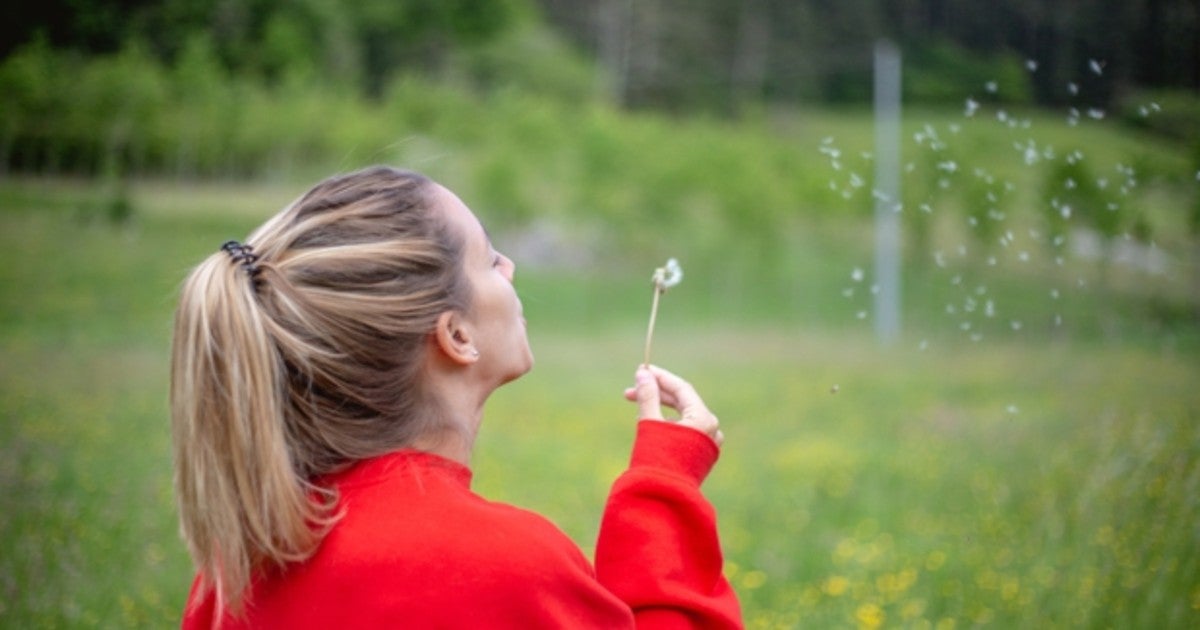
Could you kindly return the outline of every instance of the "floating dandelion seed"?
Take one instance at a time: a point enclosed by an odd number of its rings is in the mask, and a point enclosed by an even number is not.
[[[978,102],[973,99],[969,98],[966,101],[964,115],[967,117],[973,117],[978,110],[980,106]]]
[[[864,271],[860,268],[856,268],[851,272],[851,277],[854,282],[862,282],[865,276]]]
[[[677,285],[681,282],[683,275],[681,268],[675,258],[670,258],[664,267],[657,268],[652,276],[652,281],[654,288],[652,307],[647,333],[644,354],[644,364],[648,366],[650,362],[650,352],[660,295],[668,289]]]
[[[1024,150],[1024,160],[1027,165],[1035,165],[1039,160],[1040,157],[1032,140],[1030,143]]]
[[[1031,72],[1035,72],[1038,68],[1038,62],[1033,59],[1027,59],[1025,64],[1027,69]]]
[[[1068,92],[1073,96],[1079,93],[1079,85],[1073,82],[1069,82],[1067,85]]]
[[[996,93],[998,90],[998,82],[994,81],[989,81],[985,84],[985,88],[988,93]]]
[[[1100,61],[1094,59],[1090,59],[1088,63],[1091,71],[1098,76],[1102,76],[1103,72],[1104,63]]]

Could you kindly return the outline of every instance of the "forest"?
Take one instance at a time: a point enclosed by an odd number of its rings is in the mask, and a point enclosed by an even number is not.
[[[394,102],[406,82],[484,94],[513,90],[570,103],[602,103],[623,109],[737,119],[769,108],[866,104],[870,99],[872,43],[886,37],[904,50],[905,103],[958,105],[966,98],[1047,108],[1077,104],[1121,114],[1192,143],[1200,136],[1196,93],[1200,88],[1200,9],[1193,0],[1081,1],[813,0],[366,0],[358,3],[333,0],[51,0],[7,4],[0,13],[0,167],[14,170],[94,173],[113,168],[148,172],[252,174],[263,161],[267,137],[206,147],[189,138],[184,126],[207,127],[204,136],[229,139],[242,133],[232,126],[262,103],[285,119],[300,100],[336,99],[345,107]],[[276,132],[318,149],[328,144],[297,120]],[[1172,106],[1148,123],[1132,114],[1149,100]],[[216,152],[228,156],[222,165],[211,163]]]

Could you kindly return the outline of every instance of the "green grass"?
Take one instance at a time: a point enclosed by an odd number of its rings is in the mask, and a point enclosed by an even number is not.
[[[663,299],[653,358],[692,379],[722,420],[729,442],[705,490],[718,508],[728,565],[751,627],[1193,627],[1200,621],[1200,370],[1193,296],[1175,283],[1118,274],[1100,287],[1095,269],[1074,262],[1061,269],[1039,258],[1026,266],[1006,258],[996,267],[968,259],[907,270],[906,334],[896,346],[880,349],[870,336],[869,289],[850,278],[854,267],[870,268],[869,224],[857,215],[799,219],[779,231],[787,246],[766,253],[734,238],[693,256],[685,224],[666,246],[606,250],[588,273],[517,265],[538,365],[531,375],[495,393],[475,454],[476,489],[486,496],[532,508],[555,520],[584,548],[592,547],[606,488],[623,466],[632,433],[633,407],[619,398],[639,359],[650,298],[648,275],[663,253],[680,256],[688,277]],[[170,626],[176,623],[192,575],[173,514],[166,398],[170,317],[176,288],[189,266],[301,192],[288,185],[133,183],[133,221],[117,227],[102,219],[107,192],[88,181],[4,180],[0,188],[0,627]],[[970,333],[944,307],[962,302],[981,285],[1002,316],[970,315]]]

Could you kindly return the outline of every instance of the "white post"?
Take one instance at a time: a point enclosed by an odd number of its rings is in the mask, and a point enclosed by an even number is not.
[[[881,40],[876,43],[874,57],[875,156],[876,166],[874,187],[875,211],[875,277],[878,289],[875,295],[875,330],[880,343],[889,344],[900,334],[900,234],[899,213],[901,200],[900,193],[900,154],[901,62],[899,50],[889,41]]]

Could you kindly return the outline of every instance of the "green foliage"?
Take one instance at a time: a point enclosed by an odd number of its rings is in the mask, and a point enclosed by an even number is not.
[[[1117,115],[1122,122],[1134,128],[1147,130],[1153,133],[1176,140],[1186,146],[1200,147],[1200,95],[1194,91],[1174,90],[1138,90],[1124,97],[1117,107]]]
[[[1068,158],[1047,169],[1043,207],[1047,213],[1047,221],[1055,235],[1063,235],[1063,226],[1072,218],[1078,218],[1107,238],[1115,237],[1122,228],[1122,216],[1114,202],[1097,183],[1097,180],[1083,159]]]
[[[589,62],[559,39],[553,32],[536,23],[526,21],[521,25],[510,29],[476,46],[456,51],[448,63],[450,75],[456,72],[464,74],[468,86],[476,90],[487,92],[510,90],[576,104],[596,101],[600,95],[597,91],[596,70]]]
[[[1012,104],[1026,104],[1032,101],[1032,90],[1028,72],[1024,69],[1021,58],[1011,54],[1000,54],[985,56],[944,40],[911,42],[906,48],[902,77],[904,97],[907,103],[960,105],[967,97]]]

